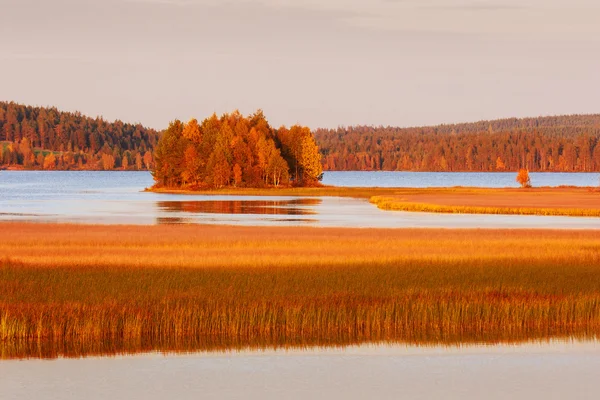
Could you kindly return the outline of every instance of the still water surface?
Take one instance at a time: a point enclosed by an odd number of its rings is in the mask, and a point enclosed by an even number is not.
[[[369,345],[339,349],[279,350],[202,353],[186,355],[151,354],[75,359],[0,361],[0,399],[165,399],[234,399],[334,399],[399,398],[422,399],[596,399],[600,394],[600,345],[596,343],[555,342],[514,346],[420,347]],[[153,183],[150,174],[145,172],[4,172],[0,173],[0,220],[152,224],[169,223],[223,223],[228,224],[375,227],[517,227],[600,228],[599,219],[561,217],[423,214],[381,211],[364,200],[333,198],[168,195],[140,192]],[[513,186],[514,174],[449,174],[363,173],[325,173],[325,183],[342,186]],[[554,174],[544,177],[550,186],[567,185],[591,186],[596,184],[597,174]],[[542,177],[532,174],[533,184],[543,182]]]
[[[151,354],[105,358],[34,360],[0,362],[0,398],[4,400],[21,399],[84,399],[89,400],[110,399],[371,399],[597,399],[600,395],[600,347],[598,343],[553,342],[542,344],[453,347],[410,347],[397,345],[361,346],[342,349],[282,350],[252,351],[182,355]]]
[[[460,186],[467,187],[494,187],[498,188],[511,187],[520,187],[516,180],[516,172],[500,173],[472,172],[466,173],[442,172],[400,172],[378,171],[331,171],[324,174],[323,184],[347,187],[411,187],[415,188]],[[600,173],[530,173],[532,185],[538,187],[576,186],[581,187],[596,187],[600,185]]]
[[[71,222],[117,224],[159,224],[168,223],[223,224],[269,226],[369,227],[375,228],[398,227],[434,227],[541,228],[600,228],[600,220],[595,218],[528,216],[435,214],[381,211],[364,199],[325,197],[306,198],[274,196],[173,195],[141,192],[154,183],[149,172],[86,172],[0,171],[0,220],[13,220],[47,222]],[[465,184],[469,186],[512,186],[515,174],[481,173],[415,173],[393,172],[326,172],[324,183],[342,186],[451,186]],[[599,174],[533,174],[532,181],[538,180],[554,186],[566,184],[587,186],[593,184]]]

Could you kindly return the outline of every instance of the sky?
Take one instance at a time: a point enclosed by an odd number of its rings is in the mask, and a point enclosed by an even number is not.
[[[43,106],[142,124],[162,130],[173,119],[201,118],[238,109],[246,115],[262,108],[273,126],[303,124],[313,128],[364,125],[416,126],[499,118],[600,112],[600,0],[175,0],[0,0],[0,100]]]

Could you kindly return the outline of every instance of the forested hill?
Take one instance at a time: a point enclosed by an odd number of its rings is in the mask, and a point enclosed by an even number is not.
[[[7,168],[48,169],[91,169],[95,170],[126,169],[151,169],[153,162],[152,152],[158,140],[158,132],[138,124],[124,123],[120,121],[108,122],[100,118],[92,118],[84,116],[79,113],[63,112],[54,108],[34,107],[0,101],[0,167]]]
[[[470,123],[407,128],[361,126],[328,130],[320,129],[315,132],[315,138],[322,152],[325,170],[397,170],[420,171],[514,171],[525,167],[532,171],[600,171],[600,114],[594,114],[516,119],[516,118]]]
[[[321,152],[324,170],[481,171],[515,171],[522,167],[533,171],[600,171],[600,114],[590,115],[575,115],[518,119],[514,118],[469,123],[407,128],[361,126],[333,129],[318,129],[313,133]],[[137,170],[154,168],[154,150],[158,142],[159,132],[142,126],[118,121],[108,122],[101,118],[90,118],[77,113],[59,111],[55,108],[35,107],[0,101],[0,168],[52,169]]]

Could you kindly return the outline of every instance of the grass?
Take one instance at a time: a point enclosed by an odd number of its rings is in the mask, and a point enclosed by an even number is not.
[[[231,227],[217,226],[111,226],[1,223],[0,232],[0,320],[0,358],[73,356],[154,350],[182,351],[274,346],[340,345],[380,341],[424,344],[484,342],[488,343],[573,337],[594,339],[600,332],[600,231],[503,230],[349,229]]]
[[[600,204],[599,202],[596,209],[584,208],[542,207],[512,207],[500,206],[446,205],[422,203],[408,201],[404,197],[397,197],[373,196],[369,201],[378,207],[383,210],[414,212],[446,213],[457,214],[492,214],[515,215],[532,215],[555,216],[592,217],[600,217]],[[518,205],[518,198],[513,202]],[[485,202],[484,198],[481,202]]]

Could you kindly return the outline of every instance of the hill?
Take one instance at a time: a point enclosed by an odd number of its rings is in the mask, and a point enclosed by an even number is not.
[[[518,119],[514,118],[470,123],[407,128],[360,126],[334,129],[320,129],[315,132],[315,137],[323,155],[324,170],[369,170],[450,171],[514,171],[520,168],[527,168],[532,171],[558,171],[562,172],[583,171],[600,171],[600,114],[590,115],[575,115]]]
[[[53,107],[33,107],[9,102],[0,102],[0,166],[5,168],[48,169],[90,169],[95,170],[128,169],[147,169],[153,166],[153,149],[158,140],[158,132],[138,124],[131,124],[120,121],[108,122],[101,118],[92,118],[84,116],[77,112],[73,113],[60,111]]]
[[[312,133],[321,153],[324,170],[485,171],[514,171],[525,167],[532,171],[565,172],[587,172],[600,171],[600,114],[524,118],[513,118],[488,121],[409,128],[361,126],[319,129]],[[159,140],[160,132],[135,124],[120,121],[108,122],[99,117],[91,118],[76,112],[62,112],[53,107],[34,107],[8,102],[0,102],[0,168],[48,169],[137,170],[154,168],[154,152]],[[295,166],[289,155],[285,155],[292,182],[296,174]],[[269,127],[270,133],[265,137],[273,139],[277,148],[280,144],[276,139],[276,130]],[[196,180],[197,185],[207,183],[207,177]],[[249,177],[251,172],[246,171],[244,176]]]

